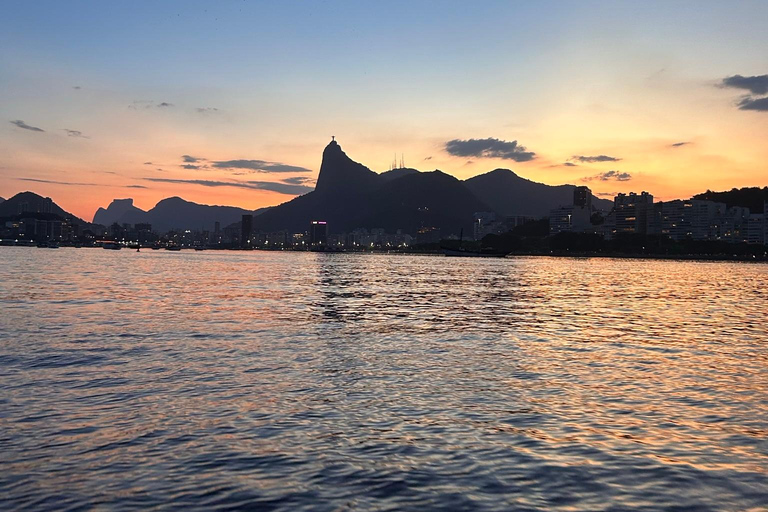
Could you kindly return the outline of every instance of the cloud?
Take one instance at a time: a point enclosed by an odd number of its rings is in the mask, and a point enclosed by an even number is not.
[[[219,109],[214,107],[199,107],[195,108],[195,111],[202,114],[208,114],[218,112]]]
[[[137,110],[143,109],[162,108],[169,108],[174,106],[174,104],[167,102],[156,103],[151,100],[135,100],[127,108]]]
[[[169,179],[163,178],[144,178],[145,180],[153,182],[196,185],[208,187],[231,187],[271,191],[287,195],[297,195],[306,193],[312,191],[312,187],[274,182],[254,181],[224,181],[202,180]]]
[[[73,89],[78,90],[82,89],[82,87],[78,85],[72,87]]]
[[[69,137],[73,137],[89,139],[91,137],[83,135],[82,131],[67,129],[63,129],[63,131],[65,131]]]
[[[20,128],[32,131],[41,132],[46,131],[42,129],[37,127],[28,125],[24,121],[20,120],[13,120],[15,121],[10,121],[10,123],[15,125]]]
[[[98,186],[98,184],[92,183],[67,182],[51,180],[40,179],[30,178],[16,178],[17,180],[30,182],[41,183],[62,185],[73,186]]]
[[[310,178],[306,177],[289,177],[291,178],[287,178],[280,180],[284,183],[288,184],[299,185],[311,182],[314,181]]]
[[[154,164],[150,161],[147,161],[146,163],[145,161],[143,165],[152,165]]]
[[[196,170],[201,168],[201,166],[190,164],[186,164],[179,166],[185,169],[192,170]]]
[[[271,162],[260,160],[229,160],[227,161],[217,161],[213,162],[213,167],[217,168],[234,169],[247,169],[256,172],[271,173],[294,172],[313,172],[306,168],[284,164],[276,162]]]
[[[430,160],[434,157],[430,156],[428,156],[423,159],[426,161]]]
[[[613,162],[620,161],[622,158],[613,157],[605,155],[587,156],[581,155],[574,155],[571,159],[584,163],[609,162]]]
[[[747,90],[754,94],[768,94],[768,75],[748,76],[734,75],[723,79],[721,83],[721,87],[733,88]]]
[[[671,147],[676,147],[674,148],[680,147],[691,144],[692,143],[687,141],[685,142],[679,142],[671,144]]]
[[[189,163],[195,163],[205,159],[197,157],[196,157],[189,155],[182,155],[182,158],[184,162]]]
[[[148,189],[148,187],[141,185],[133,184],[131,185],[126,185],[125,188],[142,189]]]
[[[512,160],[519,162],[530,161],[536,157],[536,153],[527,151],[525,147],[518,144],[517,141],[506,141],[494,138],[488,138],[484,139],[473,139],[463,140],[457,139],[451,140],[445,143],[445,150],[450,154],[454,156],[485,158],[496,158]]]
[[[741,110],[748,110],[764,112],[768,112],[768,97],[758,98],[747,97],[742,100],[739,104],[738,108]]]
[[[577,166],[579,165],[572,162],[565,162],[561,165],[565,166],[574,167],[572,166]]]
[[[595,180],[604,181],[628,181],[632,179],[632,174],[625,172],[620,172],[616,170],[613,170],[582,178],[582,181],[591,181]]]

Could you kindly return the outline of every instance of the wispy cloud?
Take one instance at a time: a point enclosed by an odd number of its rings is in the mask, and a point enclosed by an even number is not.
[[[196,110],[195,111],[202,114],[210,114],[215,113],[219,111],[219,109],[214,107],[198,107],[194,109]]]
[[[145,161],[143,165],[154,165],[153,162],[149,161],[146,162]]]
[[[486,138],[484,139],[469,139],[465,140],[457,139],[451,140],[445,143],[445,150],[450,154],[454,156],[484,158],[495,158],[511,160],[518,162],[523,162],[533,160],[537,155],[533,152],[529,151],[523,146],[519,145],[517,141],[506,141],[494,138]]]
[[[13,120],[15,121],[10,121],[10,123],[20,128],[27,130],[38,132],[43,132],[46,131],[42,129],[37,127],[26,124],[24,121],[20,120]]]
[[[29,182],[41,183],[61,185],[72,186],[98,186],[98,184],[94,183],[70,182],[51,180],[42,179],[28,178],[18,177],[17,180]]]
[[[203,180],[193,180],[157,178],[146,177],[145,180],[153,182],[195,185],[207,187],[230,187],[271,191],[287,195],[298,195],[313,191],[312,187],[301,185],[289,184],[276,182],[256,181],[225,181]]]
[[[591,181],[595,180],[602,181],[628,181],[632,179],[632,174],[625,172],[620,172],[616,170],[613,170],[582,178],[582,181]]]
[[[243,159],[239,160],[215,161],[211,163],[214,168],[235,169],[247,169],[255,172],[272,173],[279,173],[288,172],[297,173],[312,172],[311,170],[303,167],[289,165],[277,162],[272,162],[260,160],[247,160]]]
[[[733,75],[723,79],[720,85],[723,87],[740,89],[749,91],[753,94],[768,94],[768,75],[751,76]]]
[[[614,162],[619,161],[622,159],[621,158],[604,155],[587,156],[583,155],[575,155],[571,158],[582,163]]]
[[[192,170],[197,170],[201,168],[202,167],[197,165],[191,164],[184,164],[179,167],[181,167],[185,169]]]
[[[294,177],[286,178],[281,180],[283,183],[296,185],[300,185],[313,182],[313,181],[315,181],[310,178],[301,176],[302,177]]]
[[[687,141],[683,142],[679,142],[671,144],[671,147],[676,148],[691,144],[691,142]]]
[[[167,108],[174,107],[174,104],[168,102],[164,102],[156,103],[151,100],[134,100],[128,107],[129,109],[138,110],[143,110],[157,108],[163,109]]]
[[[768,97],[758,98],[753,98],[749,97],[744,99],[737,105],[740,110],[748,110],[764,112],[768,112]]]
[[[89,139],[90,137],[83,134],[81,131],[69,129],[63,129],[67,134],[70,137],[82,138]]]
[[[141,185],[133,184],[131,185],[126,185],[125,188],[142,189],[148,189],[148,187]]]
[[[195,163],[200,161],[205,159],[203,159],[198,157],[196,157],[189,155],[182,155],[182,158],[184,162],[189,163]]]

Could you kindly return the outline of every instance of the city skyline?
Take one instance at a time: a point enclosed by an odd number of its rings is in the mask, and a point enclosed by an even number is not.
[[[64,5],[10,6],[2,22],[0,93],[0,195],[7,198],[26,189],[54,198],[68,211],[86,219],[114,198],[132,197],[145,210],[164,197],[177,196],[204,204],[226,204],[251,209],[279,204],[311,189],[319,171],[319,151],[334,134],[374,171],[387,171],[393,159],[420,170],[440,169],[462,180],[498,168],[509,168],[521,176],[540,183],[587,185],[600,197],[648,189],[660,200],[683,198],[705,191],[765,185],[768,125],[765,97],[768,92],[765,58],[754,48],[768,48],[768,37],[758,23],[768,7],[760,3],[623,4],[593,3],[447,5],[439,11],[427,3],[366,6],[337,2],[299,7],[229,2],[215,6],[199,3],[89,5],[75,12]]]

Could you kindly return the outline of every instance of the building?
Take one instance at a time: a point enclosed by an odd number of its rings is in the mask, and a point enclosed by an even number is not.
[[[253,221],[253,215],[249,214],[243,214],[241,222],[241,229],[240,244],[242,248],[251,247],[251,240]]]
[[[313,246],[323,246],[327,245],[328,239],[328,225],[326,221],[318,220],[313,220],[310,224],[310,233],[309,231],[310,245]]]
[[[562,232],[587,232],[593,230],[591,222],[592,210],[592,194],[590,189],[585,186],[579,186],[574,189],[573,200],[573,204],[564,206],[551,210],[549,219],[550,227],[550,234],[556,234]]]
[[[764,227],[765,221],[765,214],[750,214],[747,219],[746,232],[746,242],[750,244],[757,244],[762,245],[766,244],[765,231]]]
[[[620,193],[614,199],[615,226],[613,230],[613,235],[626,234],[648,234],[650,223],[653,217],[653,196],[647,192],[643,191],[639,195],[633,192],[629,194]]]

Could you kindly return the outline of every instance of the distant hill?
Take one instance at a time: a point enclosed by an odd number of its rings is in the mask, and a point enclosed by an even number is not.
[[[487,173],[470,178],[465,181],[468,188],[479,198],[485,202],[498,213],[505,216],[518,215],[524,215],[534,217],[541,217],[548,216],[551,210],[560,206],[573,204],[573,197],[574,185],[552,186],[536,182],[520,177],[512,171],[507,169],[496,169]],[[598,209],[609,210],[613,205],[612,201],[597,198],[593,196],[593,206]]]
[[[764,205],[768,198],[768,187],[758,188],[760,187],[746,187],[744,188],[734,188],[730,191],[716,192],[708,190],[705,192],[693,196],[693,199],[711,200],[717,202],[725,203],[729,208],[735,206],[744,207],[749,208],[751,213],[759,214],[764,212]]]
[[[20,192],[7,200],[0,202],[0,217],[10,217],[25,213],[37,213],[54,214],[66,219],[71,223],[84,228],[90,227],[89,223],[64,210],[59,206],[49,197],[44,197],[32,192]]]
[[[178,197],[171,197],[159,201],[152,209],[145,211],[133,205],[133,199],[116,199],[106,208],[99,208],[94,216],[94,222],[107,226],[113,223],[123,224],[150,223],[155,231],[164,232],[174,229],[206,230],[213,231],[216,222],[220,222],[222,228],[241,220],[243,214],[257,215],[267,209],[261,209],[253,211],[231,206],[213,206],[200,204],[188,201]]]

